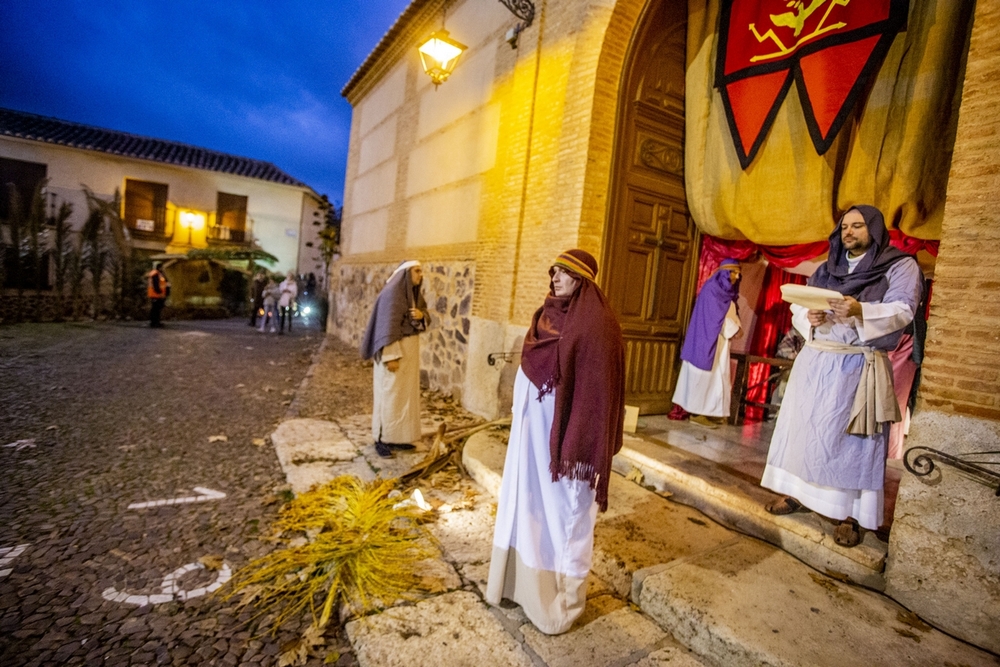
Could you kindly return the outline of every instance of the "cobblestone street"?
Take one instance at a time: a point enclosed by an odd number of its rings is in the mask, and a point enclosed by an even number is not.
[[[323,335],[299,326],[290,336],[262,335],[242,321],[169,322],[164,330],[151,330],[142,323],[81,323],[0,327],[0,446],[3,480],[0,495],[0,665],[275,664],[283,641],[295,636],[296,626],[275,637],[254,632],[209,593],[235,569],[268,549],[259,541],[279,506],[285,480],[267,437],[289,408]]]

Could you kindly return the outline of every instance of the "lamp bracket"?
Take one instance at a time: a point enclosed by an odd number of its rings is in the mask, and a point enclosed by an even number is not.
[[[535,13],[535,6],[533,0],[499,0],[502,4],[518,18],[524,21],[524,28],[529,27],[532,23]]]

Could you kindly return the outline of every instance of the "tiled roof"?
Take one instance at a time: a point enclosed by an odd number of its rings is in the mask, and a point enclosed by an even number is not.
[[[309,187],[269,162],[241,157],[175,142],[136,135],[8,109],[0,108],[0,135],[61,145],[75,148],[102,152],[120,156],[218,172],[300,187]]]

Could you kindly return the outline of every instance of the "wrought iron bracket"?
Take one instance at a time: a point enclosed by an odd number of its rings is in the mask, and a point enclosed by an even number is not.
[[[491,366],[496,365],[497,361],[505,363],[511,363],[515,355],[519,354],[519,352],[497,352],[493,353],[490,353],[487,358],[487,363]]]
[[[917,446],[907,450],[903,459],[904,467],[911,473],[917,476],[924,477],[934,471],[936,462],[954,467],[987,486],[996,487],[996,496],[1000,497],[1000,473],[988,469],[974,462],[930,448]],[[998,452],[982,452],[965,455],[972,456],[979,454],[994,454]],[[980,462],[989,465],[1000,465],[1000,461],[996,462]]]
[[[535,14],[535,8],[533,0],[501,0],[499,1],[521,21],[507,32],[505,38],[510,45],[512,49],[518,48],[519,34],[531,25]]]
[[[518,18],[524,22],[523,28],[529,27],[532,23],[535,13],[535,6],[533,0],[499,0],[502,4]]]

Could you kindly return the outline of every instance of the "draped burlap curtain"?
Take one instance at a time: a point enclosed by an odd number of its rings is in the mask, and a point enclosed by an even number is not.
[[[874,81],[826,154],[819,157],[812,143],[795,86],[789,91],[757,156],[745,171],[740,167],[719,93],[714,87],[720,4],[724,0],[689,0],[686,99],[685,177],[689,209],[701,232],[725,239],[748,239],[758,244],[787,245],[824,240],[841,212],[856,203],[874,204],[905,234],[922,239],[939,239],[973,6],[973,0],[911,0],[906,27],[896,37]]]

